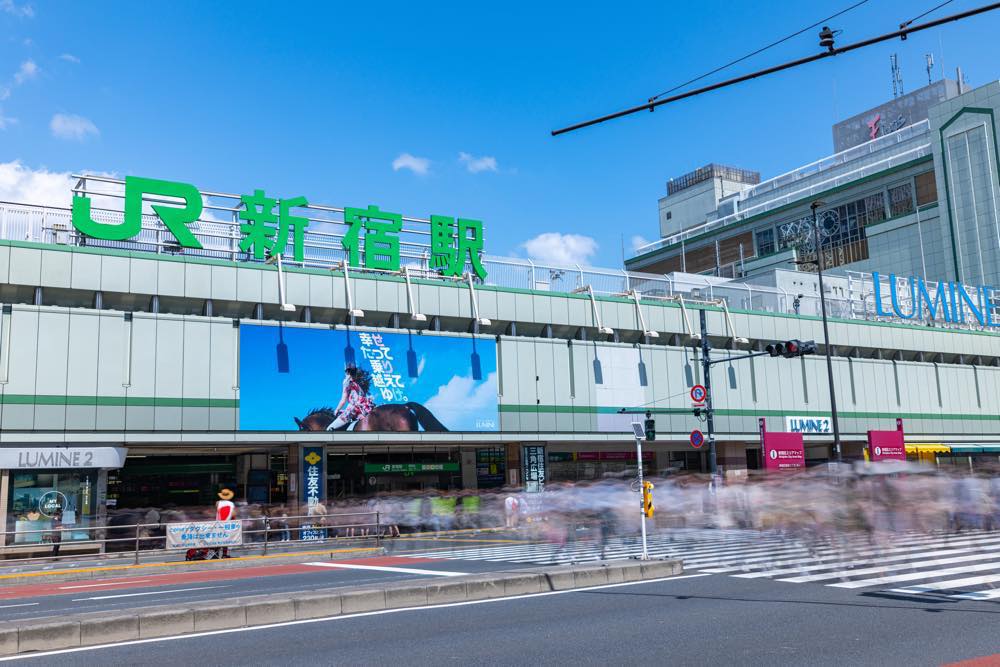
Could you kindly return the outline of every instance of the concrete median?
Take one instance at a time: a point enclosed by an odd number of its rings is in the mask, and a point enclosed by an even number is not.
[[[188,604],[178,607],[150,607],[120,612],[113,616],[89,614],[57,619],[40,619],[0,628],[0,655],[10,655],[140,639],[176,636],[194,633],[256,626],[295,620],[311,620],[384,610],[412,608],[579,589],[610,584],[663,578],[682,574],[682,563],[676,560],[622,561],[536,568],[426,580],[350,589],[335,589],[234,599],[228,603]]]

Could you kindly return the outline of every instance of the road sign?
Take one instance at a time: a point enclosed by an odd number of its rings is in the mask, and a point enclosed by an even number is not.
[[[691,432],[689,440],[692,446],[697,449],[701,447],[704,443],[704,435],[702,431],[696,429]]]
[[[693,386],[690,391],[690,396],[693,403],[700,404],[705,402],[707,393],[705,387],[699,384]]]

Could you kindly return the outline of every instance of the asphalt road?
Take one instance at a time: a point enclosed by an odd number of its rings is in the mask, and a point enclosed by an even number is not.
[[[373,557],[347,560],[316,560],[323,565],[299,563],[230,569],[207,570],[166,574],[151,574],[105,579],[33,584],[0,588],[0,623],[77,613],[108,611],[167,604],[176,605],[198,602],[216,602],[237,597],[359,586],[413,579],[432,579],[440,577],[434,572],[463,574],[508,569],[518,565],[470,561],[455,561],[392,557]]]
[[[682,665],[727,664],[805,665],[936,665],[1000,652],[1000,604],[934,599],[877,593],[864,594],[827,587],[794,585],[763,579],[748,580],[718,575],[686,575],[670,580],[423,609],[384,612],[176,639],[151,641],[23,658],[24,663],[43,665],[111,665],[180,664],[212,665],[363,664],[568,664],[659,664]]]

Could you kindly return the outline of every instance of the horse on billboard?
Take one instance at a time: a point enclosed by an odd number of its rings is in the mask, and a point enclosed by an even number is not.
[[[368,414],[357,419],[352,430],[357,431],[419,431],[421,426],[427,432],[445,432],[449,430],[422,404],[414,402],[408,402],[404,404],[386,404],[373,407]],[[300,431],[326,431],[338,416],[338,412],[333,408],[327,406],[313,409],[302,419],[294,418]]]

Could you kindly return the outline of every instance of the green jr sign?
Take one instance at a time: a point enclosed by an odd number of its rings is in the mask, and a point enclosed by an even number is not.
[[[184,206],[151,205],[152,209],[181,246],[187,248],[204,249],[189,227],[200,218],[204,207],[201,194],[195,186],[183,183],[129,176],[125,180],[125,197],[124,214],[121,222],[98,222],[93,219],[91,197],[75,196],[72,202],[72,221],[75,228],[84,235],[108,241],[123,241],[134,239],[142,230],[142,210],[144,197],[171,197],[183,200]],[[291,214],[291,209],[308,206],[308,200],[302,196],[286,199],[269,198],[262,189],[255,189],[253,194],[240,196],[240,251],[251,254],[260,261],[273,254],[284,255],[290,234],[292,239],[292,256],[297,263],[304,260],[304,240],[310,219]],[[402,215],[380,210],[376,205],[365,208],[344,208],[344,223],[349,228],[341,241],[349,266],[394,271],[400,271],[400,234],[402,230]],[[467,264],[481,280],[488,274],[482,264],[483,232],[482,221],[433,215],[430,219],[430,267],[445,276],[461,276]]]

